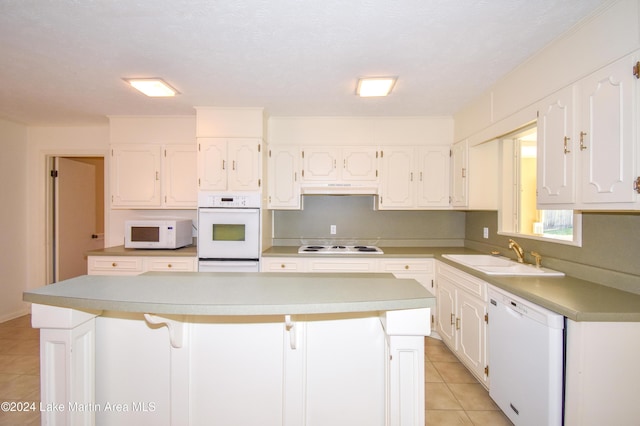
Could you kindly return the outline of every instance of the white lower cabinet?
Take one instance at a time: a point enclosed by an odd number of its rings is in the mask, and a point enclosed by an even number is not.
[[[342,257],[261,257],[261,272],[358,272],[381,273],[392,273],[398,278],[415,279],[428,290],[433,293],[434,289],[434,260],[421,258],[387,258],[383,259],[356,257],[358,258]]]
[[[440,262],[436,262],[436,303],[437,307],[436,320],[436,330],[446,344],[484,386],[488,388],[489,384],[487,361],[486,331],[487,327],[487,283],[479,279]]]
[[[354,258],[337,258],[327,259],[309,258],[304,260],[306,261],[306,272],[376,272],[376,263],[374,259]]]
[[[41,397],[43,405],[60,404],[65,410],[43,410],[43,424],[191,425],[332,426],[368,425],[421,426],[425,424],[424,364],[424,336],[430,332],[426,319],[429,309],[412,309],[386,312],[245,316],[240,317],[220,316],[159,315],[128,312],[87,313],[64,308],[34,304],[34,327],[41,328],[44,388]]]
[[[155,271],[166,272],[193,272],[197,271],[197,257],[177,256],[158,257],[154,256],[88,256],[88,275],[138,275],[147,272]]]

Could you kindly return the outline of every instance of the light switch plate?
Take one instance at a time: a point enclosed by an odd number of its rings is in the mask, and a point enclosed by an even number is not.
[[[483,238],[488,239],[489,235],[489,231],[488,227],[484,227],[483,230]]]

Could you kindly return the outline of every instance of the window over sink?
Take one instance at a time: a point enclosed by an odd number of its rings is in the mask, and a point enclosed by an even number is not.
[[[581,245],[581,213],[573,210],[538,210],[536,205],[537,187],[537,125],[533,123],[518,130],[499,138],[500,145],[502,174],[501,189],[502,195],[499,210],[499,234],[530,238],[579,246]]]

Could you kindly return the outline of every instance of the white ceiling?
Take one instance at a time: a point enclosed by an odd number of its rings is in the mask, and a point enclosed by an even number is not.
[[[0,117],[32,125],[74,125],[105,123],[108,115],[195,115],[194,106],[239,106],[264,107],[269,115],[285,116],[388,115],[451,115],[519,64],[609,0],[138,0],[0,0]],[[182,93],[177,98],[153,99],[140,95],[122,81],[123,77],[156,77],[162,77]],[[391,76],[399,77],[391,97],[361,99],[355,96],[356,79],[361,76]]]

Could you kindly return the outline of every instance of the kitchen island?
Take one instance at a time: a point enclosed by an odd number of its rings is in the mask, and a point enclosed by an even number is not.
[[[397,279],[387,274],[331,274],[191,273],[169,274],[165,273],[136,276],[83,276],[24,293],[24,300],[32,302],[33,326],[41,329],[41,385],[42,417],[45,424],[264,425],[424,425],[424,336],[430,334],[430,310],[436,299],[414,280]]]

